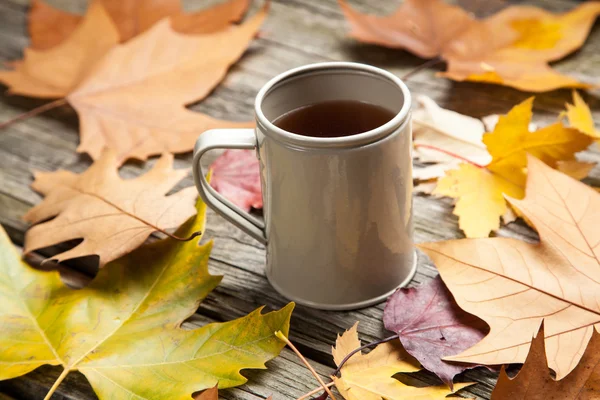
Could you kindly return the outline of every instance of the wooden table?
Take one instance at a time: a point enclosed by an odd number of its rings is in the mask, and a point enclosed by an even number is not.
[[[222,83],[206,100],[192,108],[215,117],[242,120],[251,120],[253,99],[260,87],[271,77],[290,68],[319,61],[350,60],[376,65],[401,76],[425,61],[406,52],[360,44],[346,37],[347,25],[335,0],[273,0],[269,17],[259,37]],[[77,116],[71,108],[64,107],[9,127],[0,133],[0,221],[16,245],[21,247],[27,226],[20,217],[42,198],[29,188],[32,168],[51,171],[61,168],[81,172],[90,165],[90,158],[75,152],[79,140]],[[215,239],[210,264],[211,273],[225,275],[221,285],[208,296],[188,326],[192,327],[215,321],[225,321],[240,317],[264,304],[269,309],[280,308],[288,302],[270,287],[264,275],[264,247],[209,210],[206,238]],[[381,322],[384,303],[370,308],[349,312],[325,312],[298,306],[292,318],[291,339],[326,380],[332,371],[333,363],[330,351],[337,335],[358,321],[360,337],[365,342],[389,336]],[[414,94],[425,94],[435,99],[441,106],[476,117],[505,112],[531,94],[497,86],[454,82],[434,77],[436,69],[427,69],[411,77],[407,84]],[[316,387],[315,381],[293,353],[285,348],[280,357],[269,363],[267,371],[246,371],[249,382],[241,387],[222,391],[221,396],[228,399],[262,399],[273,393],[275,399],[294,399]],[[452,200],[415,196],[414,201],[415,241],[420,242],[463,237],[452,214]],[[0,4],[0,62],[20,58],[28,42],[26,31],[27,0],[3,0]],[[42,399],[60,372],[60,368],[43,367],[25,376],[0,383],[0,399]],[[600,29],[596,26],[582,50],[556,65],[559,70],[587,77],[597,76],[600,65]],[[535,103],[536,121],[545,123],[555,118],[571,96],[570,91],[563,90],[539,95]],[[82,374],[72,373],[59,388],[53,399],[92,399],[97,398]],[[488,399],[495,383],[495,373],[481,368],[465,373],[462,380],[480,382],[461,393],[465,396]],[[42,101],[3,95],[0,99],[0,121],[4,121],[44,103]],[[398,1],[354,0],[352,4],[362,11],[386,13],[394,9]],[[537,235],[522,223],[518,222],[500,230],[497,234],[535,242]],[[425,257],[420,254],[418,272],[410,286],[416,286],[438,274]],[[539,0],[532,2],[554,11],[567,10],[579,3],[565,0]],[[135,176],[148,169],[151,163],[128,163],[122,170],[123,176]],[[55,0],[50,2],[72,11],[84,12],[86,1]],[[432,374],[424,372],[415,376],[426,385],[438,382]],[[600,187],[600,168],[596,168],[586,182]],[[592,150],[583,153],[581,159],[600,162],[598,151]],[[189,167],[192,158],[187,154],[176,158],[177,167]],[[207,1],[185,1],[188,10],[201,8]],[[470,5],[484,12],[486,0],[470,0]],[[592,108],[600,109],[600,101],[590,96],[588,100]],[[189,176],[180,186],[193,185]]]

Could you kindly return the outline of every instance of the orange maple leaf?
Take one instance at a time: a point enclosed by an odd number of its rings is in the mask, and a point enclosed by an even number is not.
[[[362,14],[353,9],[343,0],[339,0],[345,15],[352,27],[351,36],[361,41],[396,48],[406,49],[421,57],[428,58],[439,57],[447,62],[448,70],[440,75],[459,81],[474,81],[500,84],[527,91],[540,92],[566,87],[589,87],[592,86],[557,72],[549,66],[548,62],[558,60],[581,46],[585,40],[600,10],[600,2],[588,2],[564,14],[554,14],[532,6],[511,6],[484,20],[477,20],[460,7],[448,4],[440,0],[406,0],[395,13],[383,17]]]
[[[122,45],[117,45],[119,35],[100,1],[96,0],[92,4],[83,21],[66,41],[47,51],[28,50],[24,60],[17,63],[14,71],[0,71],[0,82],[9,85],[9,92],[28,96],[48,98],[62,97],[75,108],[80,117],[82,139],[78,151],[89,153],[93,159],[97,159],[105,147],[115,149],[120,164],[130,158],[145,160],[150,156],[166,152],[177,153],[191,151],[199,134],[208,129],[223,127],[252,127],[254,122],[232,122],[220,120],[189,110],[184,106],[205,98],[224,77],[229,67],[241,57],[258,31],[267,14],[268,4],[252,18],[241,24],[211,34],[185,35],[175,32],[167,18],[154,25],[151,29]]]
[[[226,28],[229,24],[239,21],[245,13],[251,0],[230,0],[207,9],[192,13],[184,13],[179,0],[160,0],[156,1],[136,0],[100,0],[118,29],[121,41],[126,41],[145,31],[160,20],[169,16],[174,29],[178,32],[191,34],[210,33]],[[84,17],[54,8],[43,0],[33,0],[29,15],[29,31],[31,39],[31,48],[40,50],[48,49],[61,43],[73,32]]]
[[[118,43],[119,39],[117,30],[106,11],[100,2],[97,0],[92,2],[86,14],[68,38],[58,46],[51,49],[43,51],[32,49],[26,49],[24,59],[13,63],[13,70],[0,71],[0,82],[9,87],[9,93],[40,98],[59,98],[64,97],[78,85],[94,66],[108,51]]]
[[[132,158],[144,160],[150,156],[166,152],[179,153],[191,151],[198,135],[206,130],[221,127],[252,127],[254,122],[232,122],[215,119],[204,114],[189,110],[184,106],[205,98],[225,76],[229,67],[240,58],[258,31],[267,14],[267,6],[245,23],[215,33],[202,35],[183,35],[174,31],[166,19],[129,42],[117,46],[108,53],[92,72],[67,98],[80,116],[81,143],[77,151],[86,152],[96,159],[105,147],[115,149],[119,162]]]

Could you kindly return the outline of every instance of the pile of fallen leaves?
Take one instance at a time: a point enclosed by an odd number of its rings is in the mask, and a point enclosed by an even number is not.
[[[414,115],[414,158],[425,165],[414,170],[417,191],[456,198],[454,214],[458,216],[459,225],[467,237],[485,237],[500,227],[500,220],[508,223],[523,215],[506,201],[506,196],[521,199],[524,195],[527,172],[527,154],[534,156],[549,166],[579,180],[585,178],[596,164],[578,161],[575,154],[586,149],[600,136],[595,129],[590,110],[579,94],[574,91],[573,98],[574,104],[566,104],[566,110],[558,115],[556,122],[540,128],[532,123],[532,97],[517,105],[505,115],[484,117],[483,121],[442,108],[426,97],[419,97],[419,106]]]

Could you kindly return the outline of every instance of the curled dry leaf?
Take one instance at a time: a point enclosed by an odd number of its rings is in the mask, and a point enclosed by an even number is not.
[[[382,17],[362,14],[353,9],[345,0],[339,0],[344,13],[352,28],[351,35],[361,41],[393,48],[403,48],[423,58],[439,57],[447,62],[447,71],[440,75],[459,81],[465,80],[500,84],[527,91],[540,92],[565,87],[589,87],[589,85],[559,73],[549,67],[548,62],[558,60],[580,47],[585,40],[600,10],[600,2],[587,2],[568,12],[561,14],[554,14],[533,6],[510,6],[484,20],[477,20],[460,7],[448,4],[441,0],[407,0],[391,15]]]
[[[42,98],[59,98],[64,97],[74,90],[89,73],[102,57],[114,46],[118,43],[119,38],[117,30],[106,11],[99,0],[94,0],[90,5],[86,14],[68,38],[58,46],[46,51],[31,49],[26,49],[24,59],[14,63],[13,70],[5,71],[0,71],[0,83],[8,86],[10,93],[26,96]]]
[[[195,213],[194,200],[197,196],[195,188],[189,187],[171,195],[165,196],[176,184],[188,174],[189,170],[173,170],[172,165],[173,155],[163,155],[148,173],[137,178],[125,180],[119,177],[114,153],[108,151],[87,170],[78,176],[65,170],[52,173],[37,173],[32,187],[47,197],[41,203],[28,211],[24,217],[26,221],[36,224],[26,232],[24,253],[79,238],[84,240],[72,249],[51,257],[58,261],[97,254],[101,267],[138,247],[155,231],[165,232],[180,225]]]
[[[545,334],[543,324],[537,335],[532,341],[528,356],[516,377],[511,379],[507,375],[503,367],[490,399],[494,400],[591,400],[598,397],[600,389],[600,334],[595,329],[578,366],[568,375],[564,379],[557,381],[552,378],[548,369],[544,338]]]
[[[211,179],[211,186],[226,198],[239,207],[247,211],[252,207],[258,209],[262,208],[263,204],[260,178],[259,163],[255,150],[226,150],[221,156],[216,159],[210,167],[212,172]]]
[[[470,164],[462,163],[457,170],[450,170],[439,181],[434,193],[458,199],[453,213],[459,217],[459,225],[467,237],[487,237],[490,232],[499,228],[501,216],[508,211],[504,196],[522,198],[526,177],[526,157],[529,153],[555,168],[561,168],[572,173],[578,177],[592,166],[575,161],[575,153],[586,149],[593,140],[576,129],[565,127],[560,121],[530,133],[529,126],[531,121],[533,97],[514,107],[506,116],[500,116],[493,132],[484,134],[483,140],[493,160],[484,168]]]
[[[169,17],[174,29],[178,32],[190,34],[209,33],[224,29],[230,24],[240,20],[248,8],[250,0],[229,0],[207,9],[192,13],[184,13],[179,0],[100,0],[118,29],[120,41],[126,41],[145,31],[161,19]],[[31,41],[31,48],[39,50],[48,49],[57,45],[67,39],[74,31],[83,18],[79,15],[68,13],[53,7],[43,0],[33,0],[28,18],[28,25]]]
[[[600,239],[598,227],[600,223],[600,194],[593,189],[549,167],[533,156],[528,156],[527,194],[523,200],[510,199],[511,204],[526,216],[536,228],[540,236],[540,243],[532,244],[508,238],[464,239],[418,245],[433,260],[443,280],[462,309],[483,319],[490,327],[490,333],[480,342],[466,351],[445,359],[487,365],[524,362],[533,336],[537,331],[543,318],[545,325],[545,343],[549,358],[549,365],[561,379],[571,372],[579,362],[594,329],[600,319]]]
[[[383,318],[386,329],[396,332],[399,336],[401,342],[407,352],[418,360],[425,368],[434,373],[446,384],[451,388],[453,377],[467,369],[477,366],[446,362],[442,358],[460,353],[480,341],[488,331],[486,324],[478,318],[463,311],[456,303],[442,281],[438,276],[429,282],[416,288],[402,289],[397,290],[389,299],[385,308]]]
[[[190,398],[192,393],[212,387],[217,383],[223,388],[240,385],[246,382],[239,370],[249,368],[265,368],[265,362],[277,356],[284,345],[272,334],[275,329],[288,334],[293,303],[278,311],[262,314],[260,309],[242,318],[223,323],[212,323],[193,330],[180,329],[181,324],[197,310],[200,302],[219,284],[221,277],[209,275],[208,262],[212,241],[200,246],[194,241],[184,242],[165,239],[146,245],[103,268],[88,287],[77,290],[67,288],[61,281],[57,272],[41,272],[30,267],[24,263],[6,235],[0,227],[0,349],[0,381],[21,376],[43,365],[61,365],[64,369],[52,392],[70,371],[78,371],[85,375],[100,399],[119,399],[132,398],[154,400],[173,399],[182,400]],[[188,221],[175,234],[187,237],[198,230],[204,230],[206,206],[199,200],[197,217]],[[160,375],[160,385],[155,383]]]
[[[122,162],[129,158],[145,159],[149,156],[165,152],[176,153],[191,151],[199,134],[208,129],[223,127],[253,127],[253,122],[239,123],[214,119],[204,114],[189,110],[185,106],[206,97],[224,77],[229,67],[241,57],[266,17],[267,9],[263,8],[259,13],[240,25],[217,33],[191,36],[182,35],[174,31],[167,20],[157,23],[154,27],[125,44],[119,45],[109,52],[86,79],[66,98],[80,116],[81,143],[77,151],[86,152],[96,160],[104,147],[115,149],[118,159]]]
[[[452,393],[446,386],[424,387],[418,387],[408,386],[391,376],[401,372],[414,372],[419,370],[418,364],[402,347],[398,341],[382,343],[368,354],[356,353],[341,368],[341,378],[333,377],[337,390],[348,400],[399,400],[403,399],[424,400],[444,399],[448,395]],[[357,331],[357,324],[336,339],[336,345],[332,350],[335,362],[338,367],[349,353],[360,347]],[[456,384],[454,390],[458,390],[470,384]]]
[[[435,163],[435,165],[414,169],[413,178],[420,180],[425,180],[442,177],[447,170],[457,167],[461,160],[467,160],[480,165],[486,165],[492,160],[482,140],[485,131],[483,123],[479,119],[460,114],[456,112],[442,108],[427,96],[418,96],[417,99],[419,107],[413,112],[413,129],[414,157],[422,162]]]

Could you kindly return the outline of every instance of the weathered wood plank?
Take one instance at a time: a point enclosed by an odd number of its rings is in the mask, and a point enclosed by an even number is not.
[[[253,96],[269,78],[290,68],[308,63],[332,60],[353,60],[383,67],[401,76],[422,63],[421,59],[404,52],[360,44],[346,37],[346,24],[335,0],[280,0],[274,2],[261,36],[210,97],[191,108],[221,118],[247,120],[251,118]],[[65,107],[12,126],[0,133],[0,223],[6,227],[13,241],[22,245],[26,224],[19,219],[28,208],[40,201],[40,197],[29,189],[31,169],[55,170],[63,167],[80,173],[90,164],[89,157],[75,153],[78,141],[77,117],[71,109]],[[209,266],[212,272],[226,275],[223,282],[200,307],[200,321],[222,321],[240,317],[264,303],[275,309],[287,302],[269,287],[263,273],[264,247],[209,211],[206,238],[216,240]],[[317,368],[324,376],[331,371],[330,347],[337,334],[359,320],[361,338],[367,341],[386,336],[381,321],[383,304],[367,309],[349,312],[326,312],[298,307],[293,317],[291,338],[308,357],[317,361]],[[474,116],[502,113],[530,95],[512,89],[471,83],[458,83],[436,78],[435,68],[421,72],[410,79],[407,84],[414,93],[429,95],[445,107]],[[250,382],[241,388],[225,392],[223,397],[233,399],[263,398],[275,391],[275,398],[293,398],[314,387],[312,378],[287,349],[280,358],[271,363],[269,372],[249,372]],[[416,196],[415,201],[415,240],[426,241],[460,237],[450,200]],[[28,0],[8,0],[0,4],[0,62],[19,57],[28,41],[24,24]],[[600,62],[600,33],[597,26],[583,49],[557,65],[559,70],[592,78]],[[57,369],[41,370],[22,378],[0,384],[0,392],[14,393],[17,398],[38,398],[51,384]],[[553,120],[570,98],[570,91],[563,90],[536,96],[535,109],[540,122]],[[1,122],[44,102],[18,97],[2,96],[0,107]],[[92,399],[93,394],[82,376],[73,375],[61,388],[63,398]],[[483,382],[468,390],[479,398],[488,398],[494,383],[494,374],[480,369],[466,374],[465,379]],[[350,1],[361,11],[384,13],[393,9],[396,2]],[[502,230],[497,234],[535,241],[536,234],[520,222]],[[422,257],[413,286],[436,275],[435,269]],[[565,10],[577,5],[572,0],[540,1],[530,2],[554,10]],[[86,1],[55,0],[51,2],[69,10],[83,12]],[[148,169],[150,164],[129,164],[122,169],[123,176],[130,177]],[[598,151],[594,149],[583,154],[582,159],[600,161]],[[596,117],[600,116],[598,98],[588,96]],[[175,162],[180,167],[189,166],[190,155],[182,155]],[[588,183],[600,183],[600,171],[597,167]],[[421,380],[432,384],[436,379],[425,373],[419,375]],[[195,10],[201,2],[187,1],[186,8]],[[190,185],[192,180],[186,179],[180,186]]]

